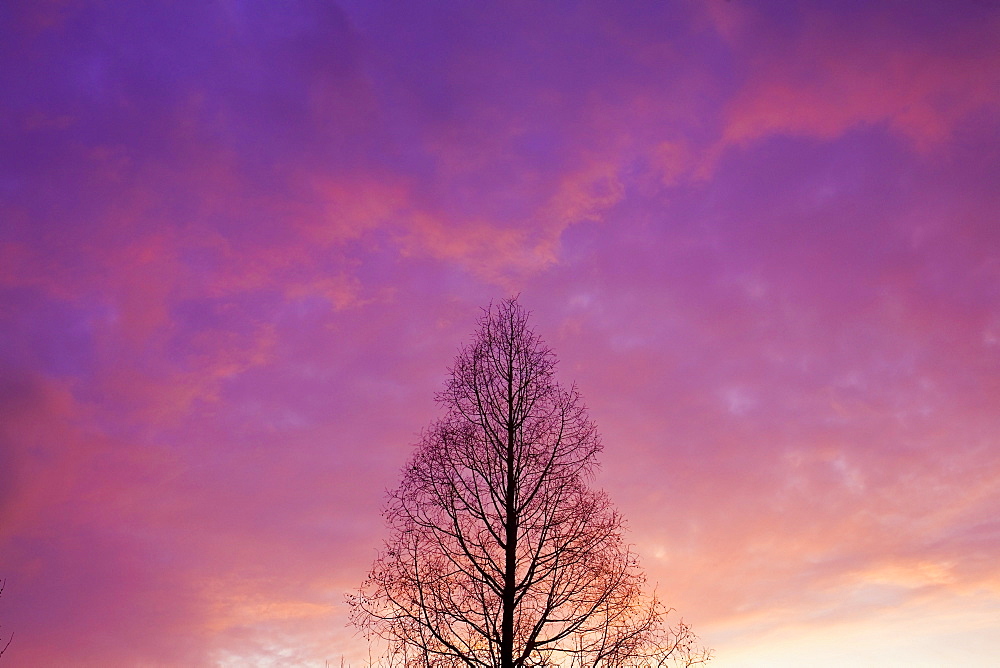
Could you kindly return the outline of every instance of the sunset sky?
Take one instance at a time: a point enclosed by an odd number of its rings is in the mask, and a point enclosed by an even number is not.
[[[715,667],[996,666],[1000,643],[1000,8],[995,2],[667,0],[660,2],[375,2],[371,0],[92,2],[26,0],[0,3],[0,580],[0,646],[13,633],[4,666],[323,666],[365,662],[368,645],[347,626],[345,594],[359,586],[386,534],[379,511],[422,429],[440,413],[433,398],[485,305],[516,293],[560,361],[559,379],[577,383],[605,442],[596,484],[610,493],[657,590],[716,652]]]

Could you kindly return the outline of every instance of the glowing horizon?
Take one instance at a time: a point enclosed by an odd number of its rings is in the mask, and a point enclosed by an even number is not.
[[[367,645],[346,626],[345,594],[359,585],[384,534],[379,511],[419,432],[438,415],[433,398],[489,301],[517,294],[558,359],[560,381],[577,383],[605,442],[598,479],[625,517],[651,583],[717,654],[712,666],[936,665],[989,665],[1000,653],[1000,257],[1000,11],[977,1],[930,6],[706,1],[512,5],[300,1],[293,3],[10,3],[0,10],[3,151],[0,155],[0,575],[0,647],[13,631],[9,665],[308,665],[365,660]]]

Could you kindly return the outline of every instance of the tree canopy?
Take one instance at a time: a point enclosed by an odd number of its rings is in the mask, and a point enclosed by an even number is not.
[[[494,668],[553,665],[594,667],[690,665],[710,659],[686,624],[668,625],[664,603],[645,592],[645,578],[634,552],[623,540],[624,521],[603,491],[590,488],[602,444],[575,384],[566,388],[555,379],[556,356],[528,324],[529,315],[514,298],[485,308],[472,343],[460,349],[444,390],[436,397],[445,414],[426,429],[383,513],[391,533],[358,594],[349,597],[353,622],[372,636],[387,640],[391,656],[408,664]]]

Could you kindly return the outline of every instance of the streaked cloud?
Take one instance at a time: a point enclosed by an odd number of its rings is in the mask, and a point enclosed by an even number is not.
[[[686,2],[637,9],[608,2],[566,6],[400,5],[302,1],[278,7],[264,3],[168,4],[14,3],[2,10],[0,133],[0,536],[0,626],[16,633],[9,657],[16,665],[309,665],[367,658],[364,641],[347,628],[343,594],[358,585],[382,536],[379,508],[420,431],[436,415],[433,397],[487,302],[517,292],[561,360],[560,378],[577,381],[606,443],[600,479],[627,518],[651,580],[718,653],[717,665],[932,664],[946,645],[969,666],[998,653],[991,631],[1000,599],[998,561],[1000,273],[996,153],[999,64],[994,43],[1000,14],[984,3],[926,6]]]

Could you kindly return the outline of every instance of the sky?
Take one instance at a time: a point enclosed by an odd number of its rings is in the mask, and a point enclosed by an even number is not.
[[[1000,7],[993,2],[671,0],[660,2],[397,2],[326,0],[107,3],[15,0],[0,4],[0,574],[0,640],[14,637],[0,664],[15,666],[285,666],[364,665],[368,645],[347,624],[346,594],[359,587],[386,534],[379,511],[422,430],[442,413],[433,398],[490,300],[516,295],[559,358],[559,380],[578,385],[604,442],[597,479],[621,511],[651,584],[716,653],[715,667],[988,666],[1000,655]]]

